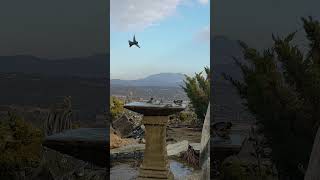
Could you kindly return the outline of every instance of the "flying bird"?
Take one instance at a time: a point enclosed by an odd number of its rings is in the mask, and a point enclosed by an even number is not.
[[[133,39],[133,41],[129,41],[131,40],[127,41],[129,42],[129,47],[134,46],[132,45],[136,45],[139,49],[141,47],[138,45],[138,41],[136,41],[135,36],[134,34]]]

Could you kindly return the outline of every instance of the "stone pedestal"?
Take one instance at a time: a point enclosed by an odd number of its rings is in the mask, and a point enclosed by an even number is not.
[[[174,179],[173,175],[170,171],[167,155],[166,142],[166,127],[168,120],[168,116],[144,116],[142,121],[145,127],[145,134],[146,144],[143,161],[139,171],[139,175],[138,179],[167,179],[172,180]]]
[[[145,179],[160,179],[173,180],[174,178],[173,174],[170,171],[167,155],[166,142],[166,128],[168,121],[170,115],[181,111],[185,109],[185,105],[161,104],[155,104],[143,102],[133,102],[128,104],[124,105],[124,108],[131,110],[144,115],[142,121],[145,127],[145,137],[146,143],[143,162],[140,168],[139,173],[138,179],[142,180]]]

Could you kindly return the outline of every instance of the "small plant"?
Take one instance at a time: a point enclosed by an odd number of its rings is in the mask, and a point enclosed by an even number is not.
[[[182,153],[181,158],[189,164],[195,167],[199,167],[199,158],[197,154],[193,148],[191,147],[193,146],[188,145],[188,150],[186,152]]]

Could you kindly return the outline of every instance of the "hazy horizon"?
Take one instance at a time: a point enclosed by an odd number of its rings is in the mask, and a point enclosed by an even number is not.
[[[210,41],[210,2],[202,0],[182,1],[145,1],[141,0],[137,1],[123,1],[111,0],[110,9],[111,13],[110,26],[111,30],[110,39],[110,79],[138,79],[146,77],[149,75],[163,73],[180,73],[190,75],[203,70],[205,66],[209,66],[210,62],[210,51],[209,47]],[[133,47],[129,48],[128,40],[132,40],[134,34],[141,48]]]
[[[126,78],[116,78],[118,77],[111,75],[113,74],[110,74],[110,78],[111,80],[115,79],[126,80],[137,80],[149,77],[149,76],[161,74],[181,74],[185,75],[192,76],[196,73],[198,73],[202,71],[204,71],[204,67],[203,69],[198,69],[200,70],[192,73],[173,72],[164,72],[166,71],[162,72],[153,73],[142,75],[141,77],[131,78],[130,77]]]

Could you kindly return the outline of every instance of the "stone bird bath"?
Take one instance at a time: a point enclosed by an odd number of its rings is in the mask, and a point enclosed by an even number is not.
[[[170,171],[169,166],[167,155],[166,144],[166,125],[167,127],[169,117],[168,116],[184,110],[186,105],[166,104],[161,103],[157,104],[145,102],[132,102],[124,105],[124,109],[125,108],[130,110],[144,115],[142,121],[145,127],[145,137],[146,143],[143,161],[139,171],[139,175],[138,179],[167,179],[172,180],[174,179],[173,175]]]

